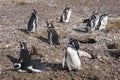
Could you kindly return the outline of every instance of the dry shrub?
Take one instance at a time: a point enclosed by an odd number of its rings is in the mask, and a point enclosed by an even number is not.
[[[118,30],[119,28],[120,30],[120,20],[116,20],[118,21],[111,22],[111,23],[107,25],[107,30],[112,31],[114,29]]]
[[[90,4],[94,3],[92,2],[98,3],[101,1],[99,0],[85,0],[85,3]]]
[[[120,42],[116,42],[118,43],[115,43],[115,47],[119,50],[120,50]]]
[[[17,1],[18,5],[25,5],[26,3],[26,1],[24,0],[19,0]]]
[[[107,44],[108,49],[116,49],[120,50],[120,41],[118,41],[113,43],[109,44],[111,43]]]

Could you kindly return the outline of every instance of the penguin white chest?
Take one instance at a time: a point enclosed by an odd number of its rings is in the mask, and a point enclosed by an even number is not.
[[[69,64],[73,69],[77,69],[81,66],[80,57],[78,55],[77,51],[73,49],[70,47],[68,47],[67,50],[67,55],[68,53],[67,60],[67,61]]]
[[[65,13],[67,13],[66,17],[67,15],[66,20],[65,22],[69,22],[69,20],[71,16],[72,10],[69,10]]]
[[[101,23],[103,25],[107,25],[108,17],[107,15],[106,17],[104,17]]]
[[[101,22],[101,25],[99,29],[100,30],[105,29],[107,24],[108,18],[108,16],[106,16],[106,18],[105,16]]]
[[[33,27],[32,32],[35,32],[36,24],[34,19],[33,23]]]

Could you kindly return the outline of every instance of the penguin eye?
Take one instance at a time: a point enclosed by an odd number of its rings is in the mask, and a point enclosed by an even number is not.
[[[20,65],[15,65],[14,68],[18,68],[19,66]]]

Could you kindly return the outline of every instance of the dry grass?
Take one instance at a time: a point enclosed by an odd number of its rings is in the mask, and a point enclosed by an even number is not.
[[[116,42],[118,43],[115,43],[115,47],[119,50],[120,50],[120,42]]]
[[[115,49],[120,50],[120,42],[118,41],[119,42],[115,42],[111,44],[107,44],[108,49]]]
[[[92,4],[94,2],[99,3],[101,1],[99,0],[85,0],[85,3],[90,4]]]
[[[17,4],[22,6],[23,5],[27,4],[25,0],[18,0],[17,3]]]
[[[107,29],[110,31],[112,31],[114,29],[120,29],[120,21],[118,19],[117,21],[111,22],[111,23],[107,25]]]

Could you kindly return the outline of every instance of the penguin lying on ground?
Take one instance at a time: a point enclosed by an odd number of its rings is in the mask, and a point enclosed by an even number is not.
[[[93,58],[91,57],[93,56],[88,53],[84,51],[79,50],[80,44],[80,42],[78,40],[74,39],[70,39],[70,40],[67,47],[66,54],[64,56],[62,66],[64,69],[65,62],[67,66],[69,71],[74,70],[78,70],[78,74],[79,74],[81,67],[81,60],[80,60],[82,56],[86,57],[90,59]]]
[[[28,33],[32,33],[36,31],[38,18],[37,17],[37,12],[34,10],[33,9],[31,16],[31,17],[28,23],[28,30],[27,28]]]
[[[15,70],[19,72],[44,72],[46,69],[43,63],[40,62],[40,60],[34,60],[36,59],[31,60],[31,57],[27,48],[27,47],[26,43],[22,42],[20,42],[21,49],[20,53],[20,57],[19,58],[13,65]]]
[[[101,15],[96,11],[94,11],[90,19],[85,20],[84,23],[87,23],[86,32],[89,30],[93,31],[96,30],[105,30],[108,20],[108,13],[104,13]]]
[[[61,22],[65,23],[69,22],[70,17],[71,17],[72,10],[67,4],[62,14],[60,21]]]
[[[47,22],[47,28],[48,36],[48,40],[49,44],[54,45],[52,44],[57,45],[61,44],[59,42],[59,37],[57,31],[55,30],[53,25],[52,22]]]

